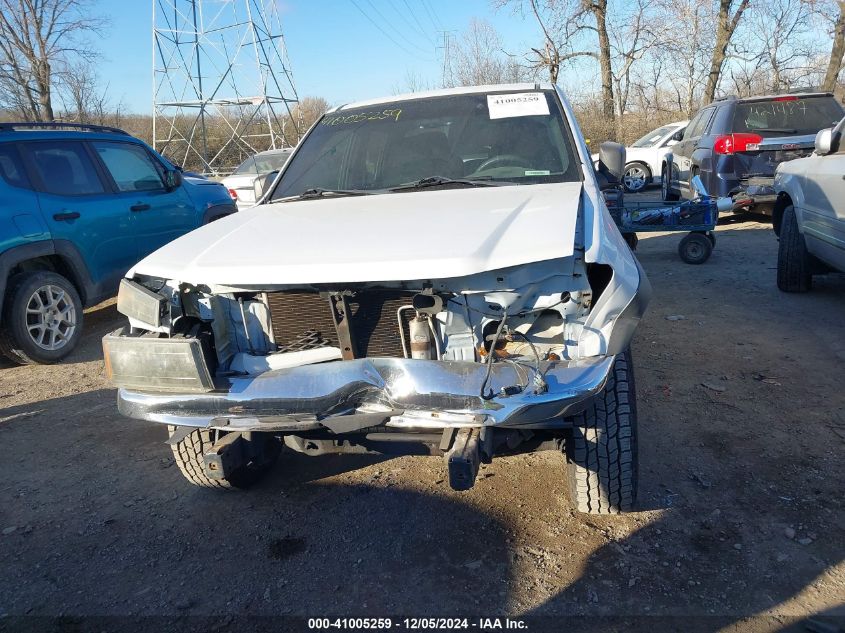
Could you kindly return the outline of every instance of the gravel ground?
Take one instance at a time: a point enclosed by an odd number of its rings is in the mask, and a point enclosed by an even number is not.
[[[617,518],[574,514],[566,493],[563,456],[553,453],[503,458],[483,468],[475,489],[461,494],[449,489],[438,457],[283,456],[269,477],[248,493],[224,493],[192,488],[182,479],[171,458],[162,426],[123,419],[116,412],[114,392],[104,379],[98,339],[121,322],[112,303],[87,311],[84,343],[64,364],[50,367],[0,366],[0,611],[0,629],[45,623],[31,616],[62,616],[65,623],[84,616],[168,616],[182,623],[197,615],[208,629],[242,630],[240,616],[462,615],[467,616],[590,616],[569,620],[587,630],[601,630],[597,616],[626,618],[617,630],[726,630],[805,630],[807,617],[845,616],[845,515],[843,511],[845,418],[842,372],[845,361],[845,275],[819,279],[810,295],[784,295],[775,288],[776,239],[767,225],[735,218],[720,226],[712,260],[701,266],[685,266],[675,253],[680,235],[642,236],[637,253],[654,286],[654,299],[633,343],[640,411],[640,510]],[[538,618],[532,628],[560,620]]]

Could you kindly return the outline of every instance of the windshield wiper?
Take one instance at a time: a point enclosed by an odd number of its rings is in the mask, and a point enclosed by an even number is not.
[[[749,131],[764,132],[773,132],[780,133],[793,134],[797,132],[797,129],[777,128],[749,128]]]
[[[298,195],[285,198],[279,201],[285,202],[288,201],[305,200],[326,197],[333,197],[354,196],[369,195],[371,192],[360,190],[338,190],[318,188],[311,188]]]
[[[497,186],[515,183],[496,181],[496,182],[486,179],[455,179],[438,176],[432,176],[416,181],[395,186],[388,189],[390,191],[399,191],[419,189],[444,185],[460,185],[470,187],[484,187]]]

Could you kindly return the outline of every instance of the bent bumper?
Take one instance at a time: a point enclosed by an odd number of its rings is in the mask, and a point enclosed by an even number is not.
[[[534,369],[510,363],[494,363],[490,385],[494,392],[515,385],[529,385],[522,392],[508,396],[498,396],[488,401],[481,398],[479,392],[486,369],[483,364],[471,362],[372,358],[333,362],[265,372],[256,376],[229,378],[229,390],[195,394],[157,393],[120,389],[118,393],[119,412],[129,417],[180,426],[220,428],[229,430],[295,432],[327,428],[336,433],[351,432],[378,425],[412,429],[494,426],[528,428],[565,427],[563,418],[579,412],[604,387],[615,357],[609,356],[581,361],[545,363],[541,370],[548,389],[535,394],[532,384]]]

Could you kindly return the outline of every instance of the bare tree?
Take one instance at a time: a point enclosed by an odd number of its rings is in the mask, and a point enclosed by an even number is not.
[[[641,60],[662,38],[652,27],[654,17],[651,11],[651,0],[636,0],[630,7],[627,13],[620,15],[608,25],[611,40],[612,70],[617,116],[620,120],[627,110],[629,98],[633,85],[638,80],[634,75],[635,63]]]
[[[54,120],[53,90],[68,65],[75,60],[91,61],[96,57],[83,38],[97,31],[103,25],[103,20],[88,16],[89,0],[0,0],[0,103],[18,111],[23,117],[37,121],[50,121]]]
[[[530,11],[539,25],[544,39],[543,48],[532,48],[531,61],[534,68],[547,67],[552,82],[557,82],[561,65],[565,62],[585,55],[598,61],[600,69],[603,117],[615,122],[615,105],[613,87],[613,72],[611,42],[608,26],[608,0],[497,0],[497,6],[513,5],[520,12]],[[594,42],[585,41],[585,33],[596,37]]]
[[[66,66],[61,74],[60,86],[58,92],[64,111],[64,116],[69,116],[77,122],[104,124],[108,114],[111,109],[108,97],[109,85],[101,88],[99,78],[93,66],[86,62],[80,61]]]
[[[697,107],[708,72],[709,56],[715,36],[715,12],[711,3],[694,0],[656,0],[654,12],[659,18],[653,29],[661,33],[659,45],[655,50],[652,64],[658,63],[662,71],[656,79],[661,83],[651,82],[656,94],[662,91],[671,92],[678,112],[691,116]]]
[[[505,83],[522,81],[528,78],[529,72],[512,57],[503,51],[501,36],[489,22],[473,18],[468,29],[454,48],[451,74],[457,85],[476,85]]]
[[[838,14],[833,23],[832,46],[822,85],[822,89],[828,91],[833,91],[837,86],[837,82],[839,75],[843,68],[845,53],[845,1],[839,0],[836,3],[838,10]]]
[[[735,11],[733,9],[734,0],[719,0],[719,6],[715,42],[713,46],[708,77],[704,91],[703,100],[705,104],[710,103],[714,100],[716,91],[727,57],[728,47],[744,12],[748,8],[750,0],[741,0]]]

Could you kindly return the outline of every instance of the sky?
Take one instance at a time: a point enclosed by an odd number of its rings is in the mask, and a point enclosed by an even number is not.
[[[452,31],[455,38],[467,29],[473,17],[488,20],[501,33],[507,52],[522,53],[539,41],[539,32],[533,21],[515,14],[511,8],[495,9],[491,0],[277,0],[281,12],[282,26],[296,88],[300,97],[322,96],[333,105],[391,94],[405,88],[407,74],[411,72],[433,85],[439,81],[443,54],[435,48],[443,41],[442,31]],[[152,0],[95,0],[94,12],[108,18],[108,25],[96,44],[103,56],[98,68],[101,82],[108,87],[114,103],[121,102],[126,111],[150,114],[152,106]]]

